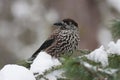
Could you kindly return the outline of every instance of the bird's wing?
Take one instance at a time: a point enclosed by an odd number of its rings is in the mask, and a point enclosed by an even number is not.
[[[31,61],[33,61],[40,52],[40,51],[44,50],[53,44],[54,44],[55,41],[57,36],[58,36],[59,31],[57,30],[55,31],[54,31],[52,35],[43,43],[40,47],[31,57],[31,59],[30,57],[27,61],[31,63]]]
[[[32,63],[32,62],[40,52],[42,50],[44,50],[50,46],[54,43],[55,39],[53,36],[52,38],[48,38],[40,47],[31,57],[27,60],[28,63]]]
[[[45,50],[47,48],[52,45],[55,40],[55,38],[50,38],[46,40],[40,47],[32,56],[32,57],[36,57],[41,50]]]

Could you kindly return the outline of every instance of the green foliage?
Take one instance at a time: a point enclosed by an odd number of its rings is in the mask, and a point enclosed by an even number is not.
[[[119,80],[120,78],[120,55],[116,55],[116,54],[111,55],[108,57],[109,63],[109,65],[105,67],[102,67],[100,63],[97,63],[88,59],[84,56],[84,54],[85,52],[85,55],[90,53],[90,51],[86,50],[88,51],[84,50],[77,51],[80,53],[82,52],[83,54],[80,56],[71,56],[69,57],[63,56],[64,60],[63,58],[62,63],[63,65],[53,67],[49,70],[45,71],[44,74],[37,76],[36,79],[38,78],[38,80],[41,78],[44,78],[44,75],[46,75],[52,72],[53,71],[61,69],[64,69],[65,72],[62,74],[67,78],[60,78],[57,80],[106,80],[104,79],[111,80]],[[17,64],[27,67],[28,69],[30,65],[31,64],[27,63],[25,62],[27,61],[22,61]],[[89,67],[85,66],[84,62],[85,63],[88,63],[89,65]],[[114,72],[112,72],[112,70],[117,70]],[[45,80],[47,80],[46,78]]]
[[[66,72],[65,73],[66,77],[67,77],[71,80],[92,80],[93,76],[94,75],[91,75],[89,71],[86,71],[86,68],[82,65],[80,63],[79,59],[68,59],[70,60],[66,60],[66,62],[64,66],[64,68]]]
[[[114,68],[120,68],[120,55],[114,55],[116,54],[112,55],[108,58],[109,60],[109,67]]]
[[[113,38],[114,39],[116,40],[120,38],[120,20],[114,20],[112,25],[111,30]]]
[[[100,63],[97,63],[93,61],[88,60],[86,57],[76,58],[78,57],[74,58],[70,57],[72,58],[66,59],[66,60],[64,64],[63,63],[64,67],[63,65],[64,68],[66,77],[70,79],[71,80],[100,80],[105,78],[106,76],[108,78],[109,75],[104,72],[97,70],[100,66],[99,67]],[[84,65],[84,62],[91,63],[89,64],[93,66],[93,68],[89,68]]]
[[[21,60],[23,61],[20,61],[16,64],[23,66],[27,68],[30,68],[30,64],[32,63],[27,63],[26,60]]]
[[[116,54],[112,55],[108,58],[109,62],[109,65],[106,67],[102,67],[100,63],[97,63],[93,61],[89,60],[85,57],[83,56],[79,58],[78,57],[74,57],[66,58],[63,64],[64,65],[63,67],[65,71],[65,73],[64,73],[69,80],[105,80],[105,78],[109,80],[119,80],[120,78],[120,55],[114,55]],[[86,67],[84,64],[84,62],[86,62],[92,66],[93,67]],[[115,70],[117,71],[113,72],[111,71],[115,69]]]
[[[117,75],[114,75],[113,80],[120,80],[120,70],[115,74]]]
[[[86,62],[94,66],[101,66],[101,63],[99,62],[95,62],[90,60],[83,56],[84,57],[79,58],[83,60],[82,61]]]
[[[81,56],[77,56],[76,58],[76,56],[66,57],[64,55],[64,60],[62,60],[62,63],[63,65],[53,67],[50,69],[44,72],[44,74],[40,75],[39,75],[35,78],[38,80],[41,78],[45,78],[44,76],[56,70],[63,69],[64,69],[65,72],[62,74],[67,78],[60,78],[57,80],[106,80],[104,79],[111,80],[119,80],[120,78],[120,55],[116,55],[116,54],[111,55],[108,57],[109,63],[109,65],[105,67],[102,67],[100,63],[97,63],[88,59],[82,54]],[[27,67],[28,69],[30,65],[31,64],[27,63],[25,62],[27,61],[22,61],[17,64]],[[85,53],[82,49],[82,53],[88,54],[91,52],[89,51],[87,51],[87,53],[85,49]],[[89,67],[84,64],[87,63],[89,64]],[[112,72],[112,70],[117,70],[114,72]],[[47,80],[46,78],[45,80]],[[80,52],[81,54],[81,51]]]

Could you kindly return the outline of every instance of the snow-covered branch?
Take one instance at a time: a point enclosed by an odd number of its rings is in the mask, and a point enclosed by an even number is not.
[[[116,43],[112,41],[112,42],[109,43],[107,48],[106,48],[103,46],[90,52],[91,51],[82,50],[78,52],[82,54],[82,55],[75,57],[65,58],[62,63],[57,59],[52,57],[48,54],[45,52],[40,52],[36,59],[33,62],[30,66],[30,68],[28,69],[22,66],[17,65],[13,64],[4,66],[0,71],[0,80],[36,80],[57,80],[62,78],[63,79],[68,79],[77,80],[81,79],[88,80],[94,79],[96,80],[101,79],[99,80],[103,79],[103,80],[111,78],[111,80],[115,80],[116,78],[120,78],[118,75],[120,74],[120,62],[119,64],[120,58],[120,41],[119,39]],[[84,53],[86,54],[83,54]],[[90,78],[92,79],[89,79]]]

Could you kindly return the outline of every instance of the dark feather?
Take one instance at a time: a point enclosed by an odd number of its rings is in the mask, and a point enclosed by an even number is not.
[[[44,50],[50,46],[52,45],[52,43],[56,40],[53,38],[49,38],[51,39],[46,40],[34,54],[33,54],[31,58],[30,57],[28,61],[33,61],[39,53],[40,51]]]

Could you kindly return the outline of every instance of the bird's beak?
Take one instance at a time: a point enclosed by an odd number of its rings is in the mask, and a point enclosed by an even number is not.
[[[58,23],[54,23],[53,25],[57,26],[61,26],[64,25],[60,22],[56,22]]]

